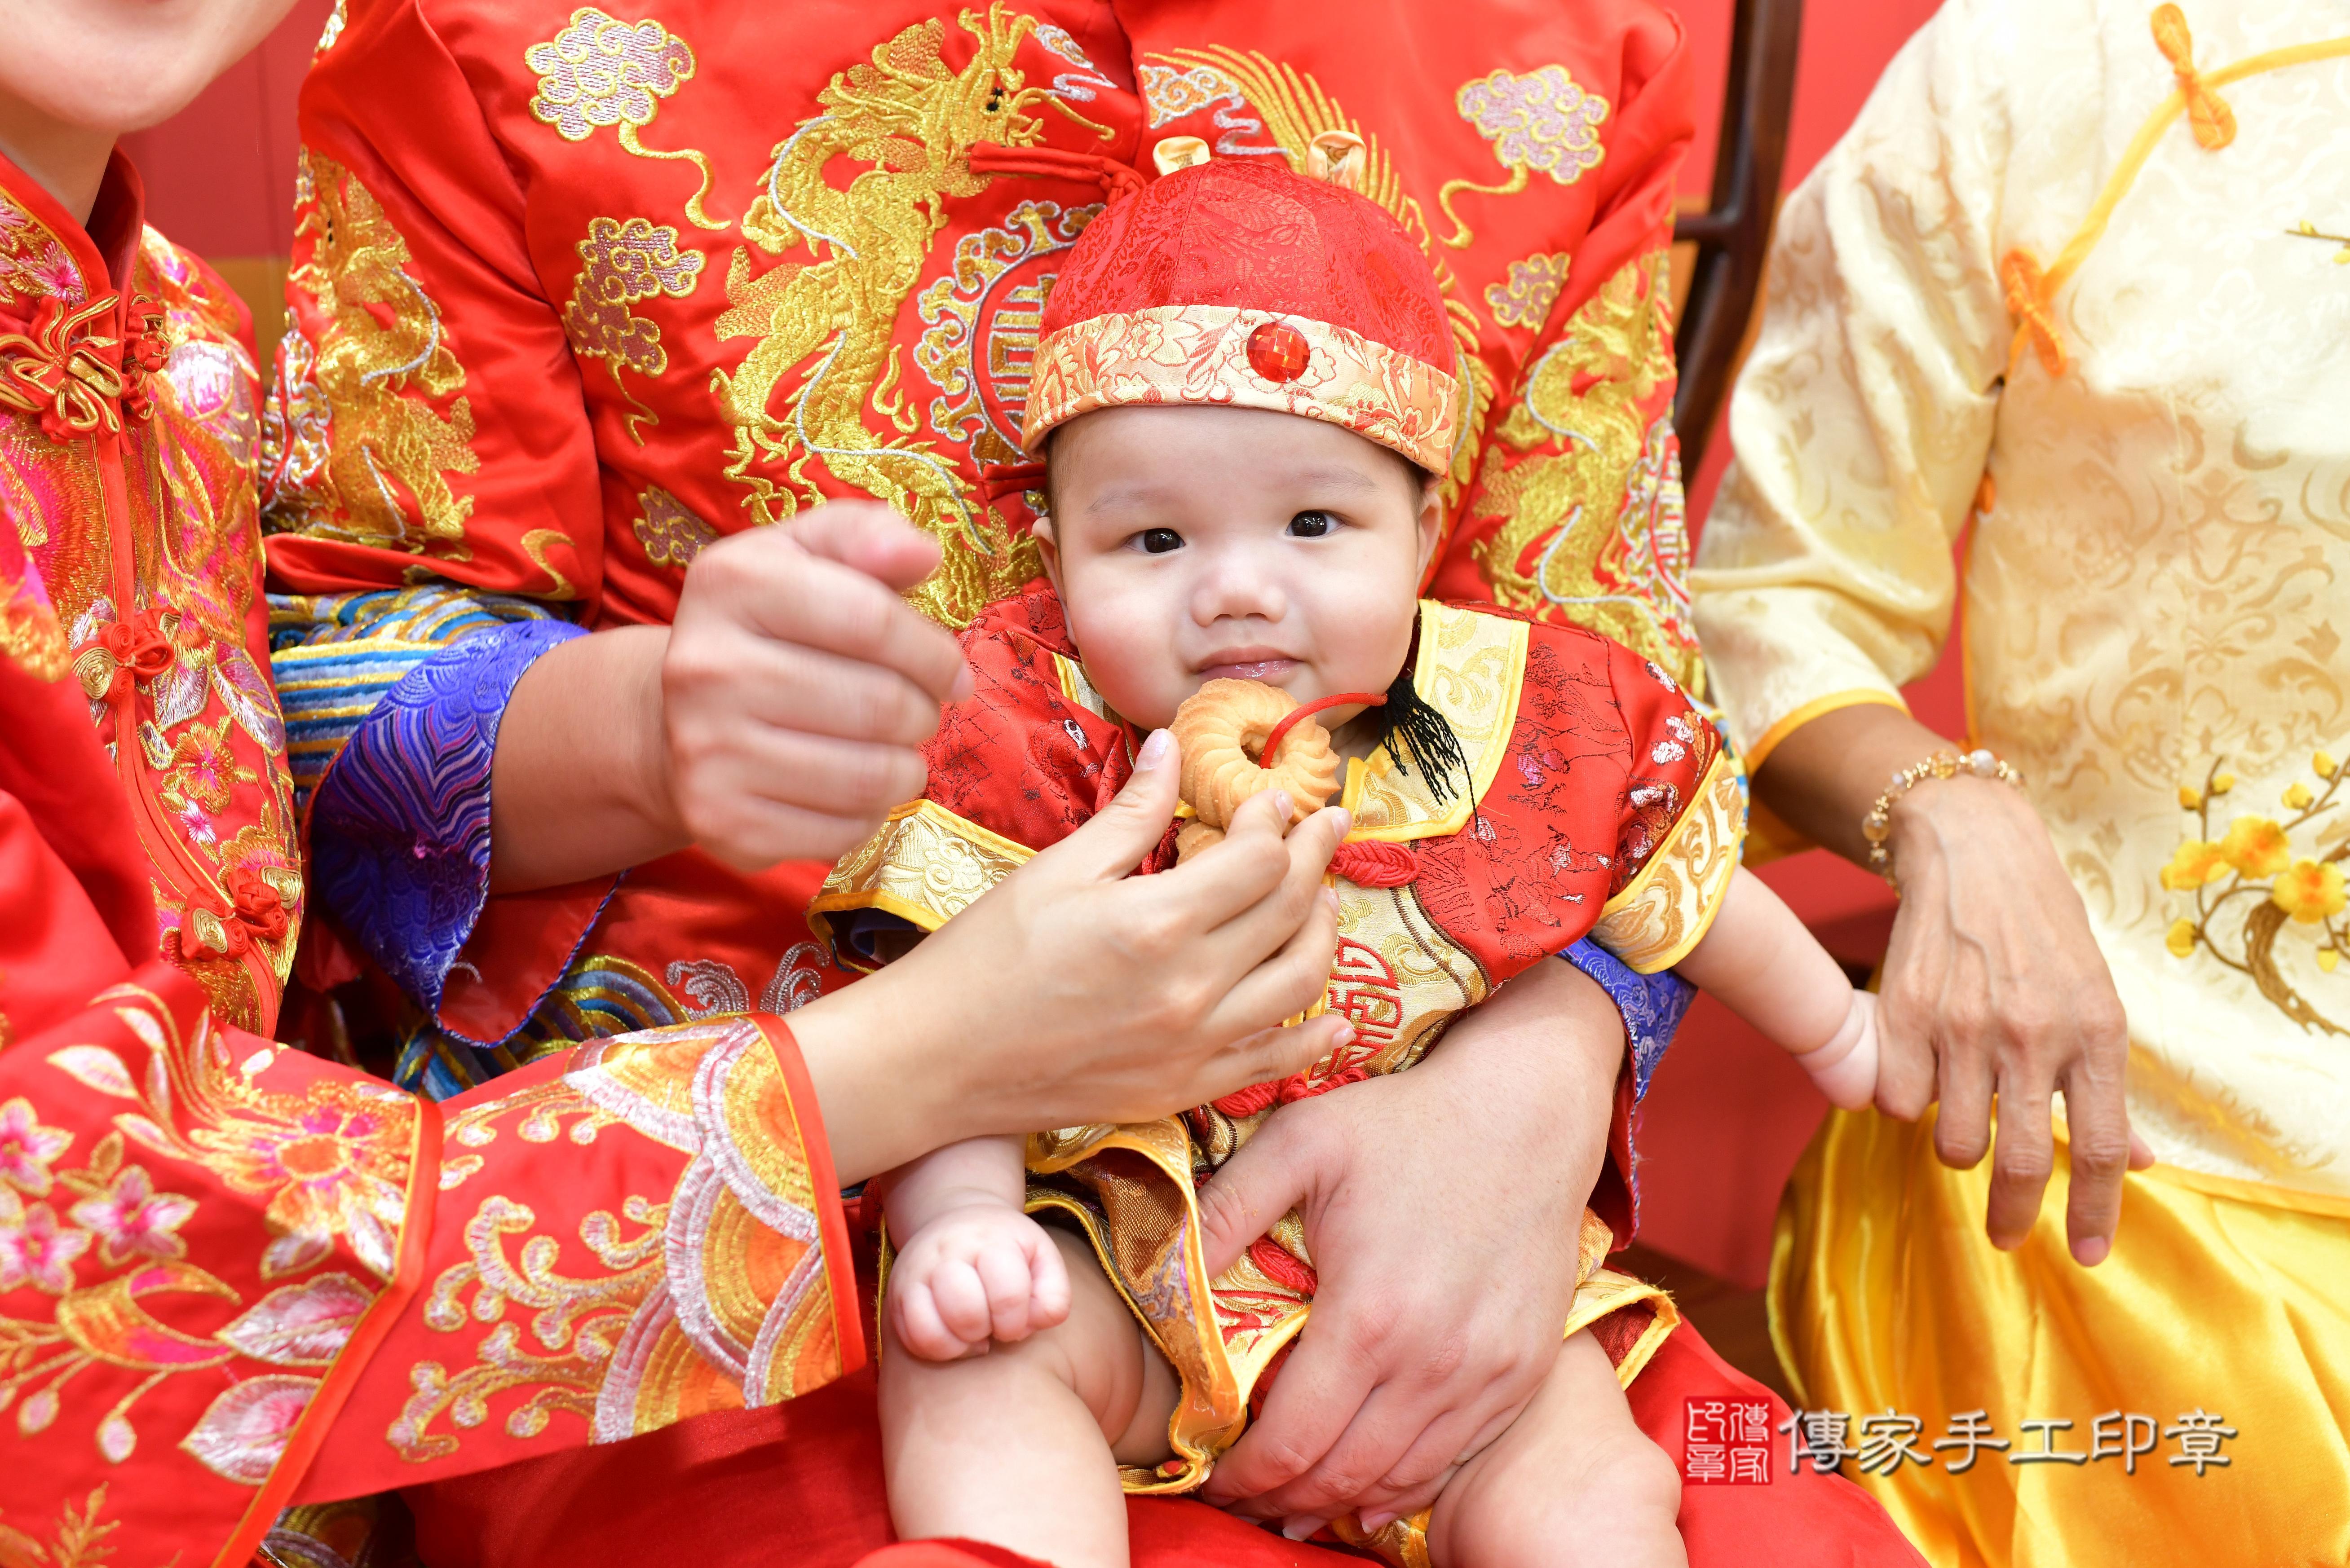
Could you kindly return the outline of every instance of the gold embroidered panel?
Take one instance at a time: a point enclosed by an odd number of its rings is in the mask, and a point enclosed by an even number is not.
[[[1639,973],[1658,973],[1678,963],[1704,935],[1738,867],[1745,820],[1745,796],[1732,755],[1718,756],[1678,824],[1633,881],[1608,901],[1591,937]]]
[[[1419,655],[1414,666],[1413,689],[1451,723],[1471,766],[1471,787],[1440,805],[1428,786],[1422,768],[1399,769],[1383,748],[1366,761],[1350,761],[1343,804],[1354,815],[1353,837],[1398,842],[1459,832],[1503,764],[1513,732],[1530,632],[1523,622],[1422,601]]]
[[[755,1020],[731,1017],[610,1038],[579,1049],[562,1075],[473,1106],[452,1118],[441,1184],[442,1221],[462,1229],[459,1259],[432,1279],[421,1318],[428,1334],[463,1335],[457,1357],[417,1360],[386,1438],[402,1458],[420,1464],[453,1456],[496,1404],[505,1438],[535,1438],[559,1415],[587,1421],[595,1442],[624,1439],[706,1410],[772,1404],[827,1382],[843,1369],[844,1342],[806,1143],[777,1052]],[[583,1166],[615,1161],[643,1174],[645,1189],[562,1220],[491,1188],[515,1158],[498,1158],[502,1139],[542,1146],[567,1139]],[[685,1157],[681,1162],[649,1157],[633,1137]],[[411,1353],[431,1341],[414,1334],[400,1344]]]
[[[871,908],[906,919],[926,932],[934,930],[1034,856],[1034,851],[926,800],[899,807],[871,839],[837,863],[809,909],[809,926],[821,940],[833,940],[830,914]]]

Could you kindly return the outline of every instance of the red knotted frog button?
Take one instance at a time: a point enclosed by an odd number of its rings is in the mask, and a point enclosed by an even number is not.
[[[1262,324],[1252,332],[1246,342],[1247,358],[1253,369],[1263,378],[1278,385],[1297,379],[1307,369],[1311,349],[1303,333],[1283,322],[1274,321]]]

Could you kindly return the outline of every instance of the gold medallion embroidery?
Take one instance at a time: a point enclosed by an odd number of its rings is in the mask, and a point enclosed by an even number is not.
[[[668,151],[644,146],[637,133],[654,119],[660,103],[693,76],[697,64],[691,48],[653,19],[632,25],[620,22],[595,6],[578,7],[557,36],[525,51],[525,64],[540,76],[530,112],[568,141],[584,141],[597,128],[618,125],[620,146],[635,157],[691,161],[701,174],[701,183],[684,206],[688,218],[699,227],[723,231],[727,225],[711,219],[702,204],[714,178],[706,155],[691,149]]]
[[[669,363],[657,324],[631,314],[630,304],[662,295],[683,299],[693,292],[706,258],[699,252],[678,250],[678,230],[640,218],[596,217],[577,247],[582,265],[562,318],[565,329],[577,355],[602,359],[633,410],[624,420],[637,445],[643,445],[641,423],[659,423],[658,416],[629,394],[621,372],[629,369],[647,377],[658,377]]]
[[[1056,272],[1055,257],[1067,249],[1102,208],[1097,203],[1065,209],[1050,201],[1030,201],[1014,207],[1002,227],[983,228],[957,241],[951,271],[923,289],[917,305],[926,328],[915,349],[915,364],[941,391],[928,409],[930,428],[943,441],[966,446],[975,464],[1022,461],[1020,441],[1044,302]]]

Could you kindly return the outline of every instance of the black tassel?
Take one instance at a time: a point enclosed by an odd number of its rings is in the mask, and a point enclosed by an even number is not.
[[[1401,770],[1409,771],[1407,758],[1420,764],[1432,799],[1440,805],[1451,797],[1456,788],[1465,794],[1473,782],[1473,774],[1458,736],[1443,715],[1418,695],[1412,682],[1410,659],[1388,687],[1387,704],[1377,710],[1380,744]]]

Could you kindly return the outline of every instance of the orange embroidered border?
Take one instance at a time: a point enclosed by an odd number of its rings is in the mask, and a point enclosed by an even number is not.
[[[1460,382],[1433,366],[1344,328],[1303,318],[1227,306],[1190,306],[1105,315],[1064,327],[1042,341],[1035,356],[1023,443],[1033,453],[1051,430],[1087,411],[1131,404],[1186,404],[1259,409],[1323,420],[1397,452],[1432,473],[1449,469],[1461,407]],[[1269,324],[1292,328],[1305,340],[1305,366],[1290,380],[1274,382],[1252,365],[1248,347],[1252,333]]]

